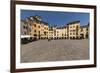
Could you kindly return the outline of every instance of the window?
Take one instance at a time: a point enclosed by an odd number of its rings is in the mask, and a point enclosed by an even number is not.
[[[78,32],[79,26],[77,24],[76,29],[77,33]]]
[[[24,32],[24,35],[26,35],[26,32]]]
[[[64,34],[61,35],[64,36]]]
[[[78,29],[79,27],[77,24],[76,28]]]
[[[28,27],[25,28],[28,29]]]
[[[75,26],[72,27],[75,28]]]
[[[25,26],[22,27],[25,29]]]
[[[40,28],[40,26],[37,27]]]
[[[72,31],[75,32],[75,30]]]
[[[36,24],[34,24],[34,27],[36,27]]]
[[[88,28],[85,29],[88,31]]]
[[[81,28],[81,31],[83,31],[83,28]]]
[[[46,35],[46,32],[43,33]]]
[[[40,31],[38,31],[39,36],[40,35]]]
[[[43,28],[46,30],[46,27]]]
[[[36,30],[33,31],[36,32]]]
[[[37,36],[37,34],[34,34],[34,36]]]

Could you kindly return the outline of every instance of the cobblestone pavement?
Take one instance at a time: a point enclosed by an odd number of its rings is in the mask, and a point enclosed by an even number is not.
[[[50,40],[52,41],[44,40],[40,40],[33,42],[27,44],[21,45],[21,62],[39,62],[54,61],[60,61],[75,60],[82,60],[89,59],[89,41],[88,39],[80,40],[68,40],[64,39],[66,40]]]

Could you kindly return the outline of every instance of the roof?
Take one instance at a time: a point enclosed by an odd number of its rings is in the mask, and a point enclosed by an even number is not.
[[[53,31],[53,27],[51,25],[49,28],[49,31]]]
[[[71,25],[76,23],[80,23],[79,19],[78,21],[69,22],[69,23],[65,25]]]
[[[42,21],[39,23],[43,23],[45,25],[50,25],[46,22]]]
[[[80,26],[80,28],[86,28],[90,26],[88,25],[83,25],[85,26]]]
[[[39,20],[34,16],[30,16],[29,19],[30,20],[33,20],[37,22],[38,21],[39,23]],[[30,18],[32,17],[32,19]]]
[[[57,29],[62,29],[62,27],[57,27]]]

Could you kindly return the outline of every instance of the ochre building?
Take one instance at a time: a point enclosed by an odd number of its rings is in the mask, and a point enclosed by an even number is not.
[[[25,19],[26,20],[21,20],[21,36],[25,35],[23,36],[27,35],[31,37],[31,39],[85,39],[89,38],[89,22],[87,25],[81,26],[80,25],[80,21],[75,21],[68,23],[61,27],[55,26],[57,27],[52,27],[46,22],[42,21],[42,18],[39,16],[31,16]]]

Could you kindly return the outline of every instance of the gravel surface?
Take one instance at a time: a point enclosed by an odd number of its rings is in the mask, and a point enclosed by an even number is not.
[[[52,41],[44,40],[40,40],[33,42],[27,44],[21,45],[21,62],[39,62],[54,61],[60,61],[75,60],[82,60],[89,59],[89,41],[88,39],[80,40],[70,40],[66,39],[68,40],[64,39],[66,40],[50,40]]]

